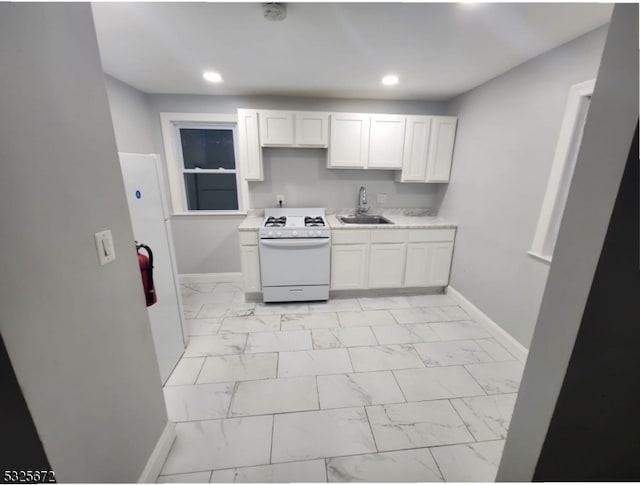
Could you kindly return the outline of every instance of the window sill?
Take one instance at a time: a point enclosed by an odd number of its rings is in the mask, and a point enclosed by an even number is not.
[[[542,255],[533,251],[527,251],[528,255],[532,257],[532,258],[547,264],[548,265],[550,265],[552,261],[551,258]]]
[[[246,216],[248,212],[244,211],[192,211],[188,212],[174,212],[171,217],[200,216]]]

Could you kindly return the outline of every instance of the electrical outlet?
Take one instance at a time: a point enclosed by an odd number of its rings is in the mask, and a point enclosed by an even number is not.
[[[377,203],[380,204],[385,204],[387,200],[387,195],[383,193],[379,193],[381,194],[377,194]]]
[[[278,194],[276,198],[277,207],[283,207],[284,205],[284,199],[285,201],[284,195],[280,194]]]

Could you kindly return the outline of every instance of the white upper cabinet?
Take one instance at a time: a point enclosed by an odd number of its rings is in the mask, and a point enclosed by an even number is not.
[[[332,113],[330,117],[330,141],[328,159],[328,168],[341,168],[362,169],[367,168],[369,156],[369,138],[370,116],[365,114]]]
[[[261,146],[267,147],[270,146],[294,146],[294,117],[292,112],[285,111],[259,110],[260,130],[260,138]]]
[[[294,112],[295,122],[295,145],[299,147],[316,147],[327,148],[329,139],[329,114],[321,112]]]
[[[408,116],[403,155],[402,171],[396,175],[396,181],[403,182],[436,183],[445,183],[449,181],[457,121],[457,117],[439,116]]]
[[[254,110],[238,109],[238,152],[239,160],[245,180],[259,181],[263,181],[263,172],[262,155],[260,143],[258,120],[258,111]]]
[[[428,160],[426,182],[448,182],[450,175],[457,121],[456,117],[433,117]]]
[[[368,168],[383,169],[401,169],[403,161],[403,150],[405,139],[405,130],[406,116],[398,115],[371,115],[370,123],[369,152]]]
[[[429,141],[431,130],[432,118],[427,116],[407,116],[406,131],[404,143],[403,160],[402,170],[398,177],[401,182],[425,182],[426,178]]]
[[[328,168],[375,169],[402,169],[405,133],[406,115],[381,115],[342,113],[330,113],[330,139],[328,163]]]
[[[259,110],[260,124],[260,143],[262,147],[315,147],[326,148],[328,144],[328,126],[329,114],[324,112],[310,112],[267,110]]]

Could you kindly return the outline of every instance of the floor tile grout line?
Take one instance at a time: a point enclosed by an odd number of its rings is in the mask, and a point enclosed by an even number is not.
[[[517,393],[507,393],[505,394],[481,395],[468,395],[456,397],[441,397],[434,399],[410,400],[403,402],[386,402],[368,405],[363,404],[331,407],[318,409],[314,408],[308,409],[291,410],[275,412],[264,412],[257,414],[245,414],[226,417],[221,417],[182,421],[177,421],[177,423],[193,423],[199,421],[216,421],[228,419],[250,418],[259,417],[296,414],[329,411],[333,411],[349,409],[356,409],[364,407],[387,406],[410,404],[421,404],[456,400],[482,398],[489,397],[515,394]],[[244,382],[253,382],[251,381],[238,381],[238,385]]]
[[[401,393],[406,403],[410,402],[407,398],[402,387],[399,382],[395,373],[395,370],[392,370],[390,371],[395,380],[396,384],[400,390]]]
[[[371,433],[376,451],[376,454],[380,452],[379,446],[378,448],[377,442],[370,419],[368,414],[367,407],[369,406],[363,406],[363,408]]]
[[[198,380],[201,374],[205,364],[208,357],[204,357],[201,365],[194,381],[192,384],[194,385],[199,382],[198,381]]]
[[[432,452],[430,448],[427,448],[427,450],[437,468],[440,475],[444,483],[445,482],[447,481],[441,468]]]
[[[270,451],[269,456],[270,454],[269,463],[269,464],[273,464],[273,457],[272,459],[273,451],[274,440],[275,420],[275,414],[271,414],[272,426],[271,430]]]
[[[455,399],[459,399],[461,400],[463,398],[450,398],[446,400],[448,401],[450,406],[455,412],[467,430],[474,440],[474,442],[477,442],[477,439],[475,435],[472,431],[467,423],[462,417],[455,406],[453,404],[452,400]]]
[[[340,458],[349,458],[377,454],[385,454],[397,452],[401,452],[419,450],[431,450],[435,448],[443,448],[457,446],[473,445],[481,443],[500,442],[506,439],[494,439],[468,442],[459,442],[447,444],[440,444],[428,446],[420,446],[408,448],[400,448],[387,450],[383,451],[337,455],[312,457],[303,459],[299,459],[287,461],[281,461],[273,463],[265,464],[245,465],[233,467],[208,469],[203,469],[173,473],[163,474],[158,476],[172,476],[193,473],[213,472],[231,470],[253,468],[263,466],[286,464],[299,463],[324,460],[326,464],[328,460]]]

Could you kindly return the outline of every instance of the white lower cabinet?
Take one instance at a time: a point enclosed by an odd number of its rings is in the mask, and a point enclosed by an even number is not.
[[[408,244],[404,285],[406,287],[439,286],[444,286],[448,285],[450,269],[453,251],[453,242],[412,242]]]
[[[422,243],[409,243],[407,249],[406,268],[404,286],[409,287],[416,287],[427,286],[429,281],[428,274],[432,252],[430,243],[420,242]]]
[[[369,288],[393,288],[402,287],[407,245],[404,243],[385,243],[383,244],[371,244],[370,251],[369,274]]]
[[[428,267],[428,286],[444,286],[448,285],[453,251],[453,242],[439,242],[437,243],[430,243],[432,252],[430,264]]]
[[[368,287],[367,286],[368,244],[348,244],[344,245],[336,245],[332,246],[331,255],[331,290],[360,289]]]
[[[348,230],[334,231],[332,237],[331,290],[354,290],[383,288],[424,287],[448,286],[456,229],[428,228],[419,229],[392,229],[367,231],[359,230]]]
[[[241,259],[241,266],[243,277],[243,282],[244,292],[258,292],[262,291],[261,286],[260,263],[259,256],[259,249],[257,245],[248,246],[240,245]]]

